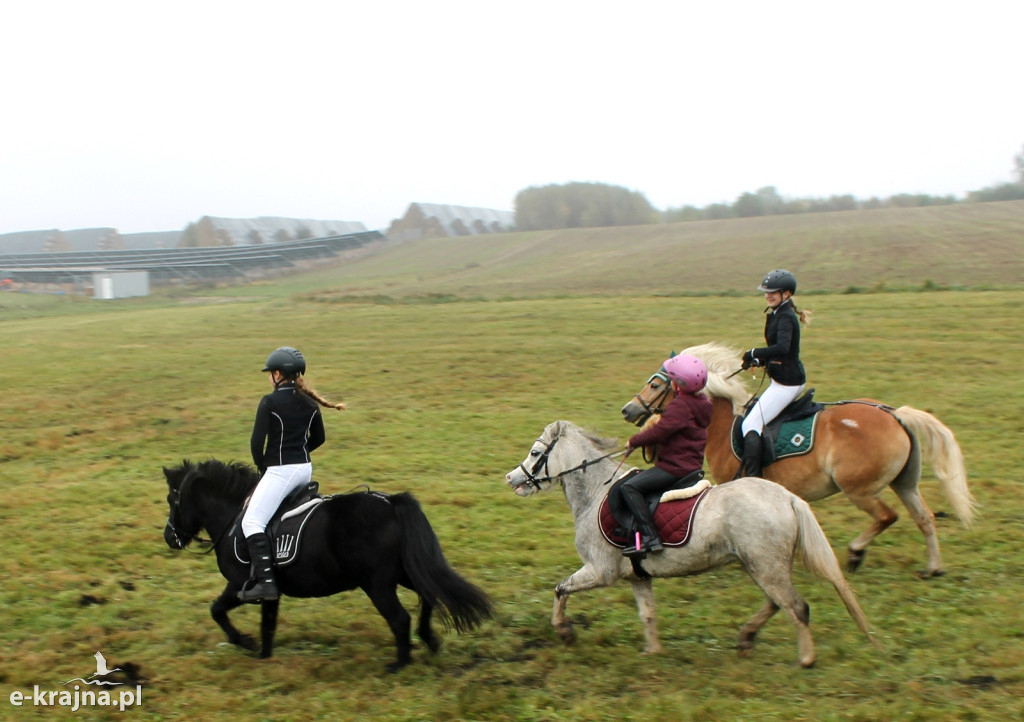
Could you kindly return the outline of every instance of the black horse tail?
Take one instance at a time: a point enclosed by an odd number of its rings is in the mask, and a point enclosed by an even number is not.
[[[407,491],[389,497],[398,519],[402,531],[401,554],[404,569],[411,579],[415,590],[420,596],[436,608],[443,623],[461,633],[475,628],[493,615],[493,606],[486,593],[460,576],[449,564],[444,555],[437,537],[416,499]]]

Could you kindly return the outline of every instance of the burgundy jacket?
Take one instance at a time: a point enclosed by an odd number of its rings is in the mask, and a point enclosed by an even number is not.
[[[631,447],[658,445],[656,467],[680,477],[702,468],[707,440],[707,430],[712,414],[712,402],[702,394],[695,395],[684,392],[676,396],[665,409],[658,423],[634,435],[629,441]]]

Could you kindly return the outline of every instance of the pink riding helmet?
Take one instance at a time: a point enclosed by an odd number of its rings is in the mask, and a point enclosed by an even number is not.
[[[666,374],[680,385],[687,393],[695,393],[701,390],[707,383],[707,370],[703,361],[695,356],[685,355],[676,355],[666,360],[663,365]]]

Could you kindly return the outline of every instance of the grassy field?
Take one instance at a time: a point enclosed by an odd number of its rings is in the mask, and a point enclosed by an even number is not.
[[[349,266],[335,277],[332,294],[341,297],[443,297],[495,299],[576,295],[688,295],[738,293],[746,295],[764,271],[783,265],[797,271],[803,293],[920,289],[924,287],[983,288],[1018,287],[1024,277],[1024,201],[935,207],[769,217],[615,228],[577,229],[462,238],[427,239]]]
[[[782,616],[767,625],[752,655],[741,659],[734,648],[738,628],[760,605],[760,594],[738,567],[655,584],[665,655],[644,658],[641,628],[627,584],[582,594],[568,602],[580,640],[565,648],[548,626],[554,585],[577,568],[570,511],[559,493],[520,500],[503,481],[547,423],[562,417],[623,440],[631,431],[617,412],[670,350],[709,340],[748,346],[761,334],[760,295],[672,297],[642,292],[604,266],[586,287],[563,293],[540,284],[508,293],[527,267],[475,260],[485,294],[433,270],[452,249],[445,242],[398,248],[350,266],[258,286],[215,289],[118,302],[0,297],[0,334],[10,371],[2,378],[0,521],[8,546],[1,567],[0,718],[28,719],[54,710],[9,704],[12,691],[61,690],[63,681],[91,673],[96,650],[141,681],[144,702],[127,712],[78,710],[83,718],[415,719],[532,720],[690,719],[903,720],[1019,719],[1024,711],[1024,564],[1019,549],[1024,523],[1019,481],[1024,387],[1014,376],[1024,352],[1019,315],[1024,289],[1002,279],[989,291],[829,294],[802,298],[816,319],[805,335],[804,358],[820,400],[866,396],[930,410],[954,430],[966,456],[972,490],[983,507],[971,530],[940,514],[939,529],[947,575],[925,582],[914,576],[925,560],[923,539],[906,514],[869,548],[864,567],[849,579],[886,652],[868,646],[830,588],[798,570],[797,586],[810,603],[819,662],[813,670],[797,669],[795,631]],[[497,618],[466,636],[448,633],[438,656],[417,647],[414,664],[394,676],[383,674],[394,648],[386,626],[359,591],[322,600],[284,600],[274,658],[262,661],[226,644],[207,609],[224,585],[212,557],[168,550],[161,536],[167,512],[161,467],[190,459],[247,460],[251,418],[267,384],[259,370],[269,350],[284,343],[300,346],[310,361],[309,378],[327,397],[346,399],[350,411],[327,415],[328,444],[314,456],[321,489],[340,493],[364,482],[381,491],[412,491],[422,503],[454,567],[493,595]],[[838,495],[813,505],[839,556],[868,519]],[[716,272],[757,281],[765,262],[745,262]],[[922,491],[935,512],[949,510],[928,469]],[[232,614],[242,631],[256,631],[259,611],[248,607]],[[420,268],[386,277],[389,262]],[[938,272],[922,266],[917,272],[945,284]],[[992,276],[1015,259],[978,271]]]

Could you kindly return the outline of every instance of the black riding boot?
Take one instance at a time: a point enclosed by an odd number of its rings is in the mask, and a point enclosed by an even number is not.
[[[663,551],[664,547],[654,524],[638,523],[638,527],[641,537],[639,550],[636,547],[635,540],[629,542],[623,551],[623,555],[629,557],[638,556],[642,558],[649,552],[655,553]]]
[[[246,538],[247,545],[252,565],[252,574],[250,579],[238,594],[238,598],[243,602],[272,601],[279,598],[279,591],[277,587],[274,572],[270,537],[265,533],[258,533]]]
[[[627,544],[623,552],[623,556],[646,556],[646,552],[660,552],[664,548],[656,527],[654,523],[642,492],[625,482],[620,488],[624,501],[632,513],[641,536],[640,550],[636,548],[635,541]]]
[[[762,439],[761,435],[754,431],[749,431],[744,438],[743,465],[743,472],[745,476],[752,477],[761,477],[762,471]]]

